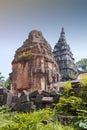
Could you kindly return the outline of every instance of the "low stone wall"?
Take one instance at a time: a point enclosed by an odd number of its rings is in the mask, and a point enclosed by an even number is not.
[[[37,109],[41,109],[47,107],[52,107],[53,102],[54,103],[57,103],[59,99],[59,97],[57,93],[53,91],[51,92],[43,91],[39,93],[37,90],[33,92],[29,93],[25,92],[27,91],[21,91],[23,92],[16,94],[18,95],[15,95],[8,90],[7,89],[1,88],[0,91],[0,106],[5,105],[9,107],[13,110],[25,112],[30,111]]]

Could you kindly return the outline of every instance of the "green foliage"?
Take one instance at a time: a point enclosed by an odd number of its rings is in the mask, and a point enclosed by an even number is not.
[[[54,117],[55,117],[55,111],[50,109],[42,109],[44,110],[35,111],[32,113],[9,113],[9,114],[4,116],[4,114],[0,116],[0,130],[76,130],[71,126],[64,126],[57,122]]]
[[[56,107],[57,113],[66,117],[69,117],[70,121],[71,119],[73,124],[76,128],[76,129],[81,130],[87,129],[87,76],[83,76],[79,86],[78,87],[80,88],[76,88],[79,90],[77,94],[78,95],[74,94],[74,88],[72,89],[71,85],[68,81],[68,83],[66,82],[64,87],[64,91],[62,93],[58,103],[57,102]],[[72,93],[73,91],[73,95],[72,97]]]
[[[6,87],[10,86],[10,81],[9,76],[4,83],[3,86],[3,87],[8,88]]]
[[[87,76],[83,76],[81,77],[82,79],[81,83],[80,81],[80,86],[83,87],[87,87]]]
[[[64,94],[65,96],[69,96],[69,93],[71,89],[72,91],[72,87],[70,82],[68,80],[66,83],[65,81],[64,90]]]
[[[3,77],[0,71],[0,85],[2,88],[5,81],[4,76]]]
[[[7,113],[11,111],[11,109],[9,107],[5,106],[1,106],[0,109],[0,114]]]
[[[22,59],[29,58],[33,56],[33,53],[29,53],[25,54],[22,54],[18,56],[18,59]]]
[[[72,87],[70,81],[66,81],[68,82],[65,82],[65,88],[64,86],[66,92],[67,91],[68,91],[72,89]]]
[[[84,110],[78,109],[77,108],[78,118],[79,120],[87,118],[87,110],[83,109]]]
[[[82,104],[80,108],[78,109],[77,110],[78,115],[77,120],[75,123],[75,124],[78,128],[78,130],[82,129],[81,130],[87,129],[87,76],[83,76],[82,79],[82,80],[80,84],[81,88],[81,92],[80,90],[79,95],[82,100]]]
[[[76,74],[71,74],[70,76],[72,80],[76,79]]]
[[[83,104],[87,104],[86,101],[87,103],[87,76],[83,76],[82,79],[82,81],[80,83],[81,89],[79,93],[79,95],[82,99],[83,100]]]
[[[72,90],[71,92],[72,88],[71,83],[69,82],[65,82],[64,91],[63,90],[62,95],[59,100],[59,101],[56,105],[56,107],[58,114],[67,115],[72,115],[70,116],[75,115],[77,115],[76,110],[80,108],[82,103],[82,99],[80,97],[72,96],[71,97]]]
[[[76,63],[76,64],[79,70],[80,69],[84,71],[87,71],[87,58],[83,58],[77,62]]]
[[[76,115],[76,110],[80,108],[82,102],[81,98],[73,96],[71,96],[67,98],[63,97],[60,98],[59,102],[56,106],[59,114],[68,115]]]
[[[81,130],[87,129],[87,118],[85,119],[83,119],[76,122],[75,125],[78,126],[78,130],[82,129]]]
[[[79,121],[79,127],[85,129],[87,129],[87,117],[86,119]]]

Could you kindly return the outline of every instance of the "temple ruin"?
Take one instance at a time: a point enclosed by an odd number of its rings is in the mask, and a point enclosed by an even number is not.
[[[54,47],[53,53],[56,60],[59,66],[61,76],[61,80],[63,81],[72,80],[77,78],[77,74],[78,74],[77,68],[74,62],[73,54],[72,53],[69,46],[66,41],[65,35],[64,28],[62,28],[59,40],[58,41]]]
[[[44,90],[48,91],[52,85],[52,83],[58,82],[60,78],[59,69],[52,52],[50,44],[46,41],[41,32],[36,30],[34,30],[29,33],[28,39],[26,39],[22,46],[16,50],[14,58],[12,62],[12,73],[10,73],[10,77],[12,89],[21,92],[19,91],[26,90],[30,91],[35,90]]]

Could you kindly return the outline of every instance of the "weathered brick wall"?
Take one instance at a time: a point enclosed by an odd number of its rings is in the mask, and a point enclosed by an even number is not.
[[[31,91],[37,89],[48,90],[48,89],[53,82],[59,81],[60,76],[59,73],[59,69],[57,64],[52,53],[51,47],[50,46],[44,38],[41,32],[34,30],[35,31],[31,31],[27,40],[25,40],[25,41],[21,47],[16,50],[14,58],[12,62],[12,73],[10,74],[10,78],[13,90],[15,90],[14,89],[19,91],[22,90],[30,89]],[[56,80],[53,80],[54,79]]]

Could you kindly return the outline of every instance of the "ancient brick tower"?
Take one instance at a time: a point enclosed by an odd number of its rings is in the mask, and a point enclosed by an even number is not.
[[[53,53],[56,60],[59,66],[61,76],[61,80],[64,81],[69,80],[76,79],[77,75],[77,69],[75,64],[74,61],[73,55],[71,51],[69,46],[66,41],[65,36],[64,28],[62,28],[61,32],[60,37],[54,48]]]
[[[28,37],[28,38],[23,44],[16,52],[14,58],[12,62],[12,73],[10,74],[10,78],[13,90],[19,90],[17,91],[27,90],[27,89],[31,91],[32,90],[40,89],[41,90],[48,90],[52,83],[59,81],[59,71],[58,66],[53,55],[50,45],[47,42],[40,31],[34,30],[32,31],[31,31]]]

